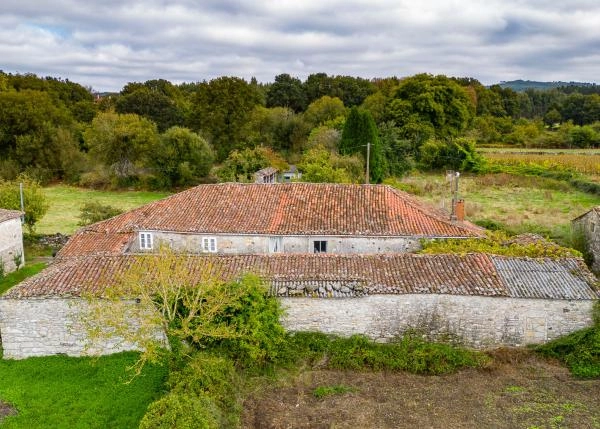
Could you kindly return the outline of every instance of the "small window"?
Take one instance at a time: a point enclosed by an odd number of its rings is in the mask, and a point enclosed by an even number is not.
[[[269,237],[269,252],[272,253],[279,253],[283,251],[282,241],[282,237]]]
[[[153,247],[153,237],[152,233],[146,232],[141,232],[139,233],[140,245],[140,249],[145,250],[151,250]]]
[[[215,253],[217,252],[217,248],[216,237],[203,237],[202,240],[202,251],[205,252]]]
[[[319,240],[313,242],[314,248],[314,253],[326,253],[327,251],[327,241]]]

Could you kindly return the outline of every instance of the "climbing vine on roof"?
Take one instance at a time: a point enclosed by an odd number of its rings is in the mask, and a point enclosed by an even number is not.
[[[487,232],[486,238],[458,239],[428,240],[421,241],[423,248],[420,253],[430,254],[451,253],[463,254],[472,253],[483,253],[507,256],[540,258],[544,257],[553,258],[576,257],[583,257],[579,251],[573,249],[560,246],[535,234],[524,234],[512,237],[501,231]]]

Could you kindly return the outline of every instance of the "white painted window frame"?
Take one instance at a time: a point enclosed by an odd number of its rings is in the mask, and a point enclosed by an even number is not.
[[[139,235],[139,241],[140,249],[143,250],[152,250],[153,248],[153,234],[150,232],[140,232]]]
[[[273,237],[269,237],[269,253],[282,253],[283,251],[283,245],[282,238],[284,237],[276,236],[271,236]]]
[[[203,252],[212,253],[216,253],[218,249],[217,246],[217,238],[214,236],[204,236],[206,237],[202,237],[202,250]]]

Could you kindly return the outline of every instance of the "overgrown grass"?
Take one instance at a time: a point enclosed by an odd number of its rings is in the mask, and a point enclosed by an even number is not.
[[[566,182],[549,178],[530,176],[522,176],[500,173],[499,174],[465,175],[460,178],[459,196],[465,199],[467,219],[477,222],[495,223],[497,229],[501,229],[513,234],[528,232],[535,232],[553,239],[568,246],[570,238],[570,221],[595,206],[600,205],[600,195],[595,195],[575,190]],[[402,179],[399,186],[436,206],[450,207],[451,194],[443,173],[437,174],[416,174]],[[392,181],[385,181],[393,186],[398,184]]]
[[[115,207],[124,211],[143,205],[168,196],[168,192],[132,191],[106,191],[86,189],[63,185],[57,185],[44,188],[44,194],[47,198],[50,206],[48,211],[36,226],[36,232],[42,234],[53,234],[59,232],[63,234],[71,234],[79,228],[78,224],[81,209],[85,203],[94,202]]]
[[[332,386],[320,386],[314,389],[312,393],[314,397],[318,399],[322,399],[328,396],[338,395],[342,395],[348,393],[354,392],[358,389],[348,386],[344,385],[334,385]]]
[[[593,311],[594,326],[577,331],[540,346],[535,349],[540,354],[558,359],[565,363],[574,376],[582,378],[596,378],[600,377],[600,303],[596,301]]]
[[[46,267],[46,264],[42,262],[43,263],[36,263],[31,265],[27,265],[17,271],[15,271],[5,275],[4,277],[0,278],[0,295],[15,285],[19,283],[28,277],[35,275]]]
[[[137,428],[147,406],[163,392],[163,386],[167,368],[147,365],[141,374],[128,384],[131,375],[125,369],[135,362],[137,357],[135,353],[122,353],[95,359],[58,356],[17,360],[0,360],[0,399],[13,405],[18,411],[18,415],[7,417],[2,424],[2,429],[57,428],[113,428],[118,429]]]

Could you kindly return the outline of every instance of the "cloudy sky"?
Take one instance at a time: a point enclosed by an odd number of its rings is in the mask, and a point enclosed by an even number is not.
[[[474,77],[487,84],[516,79],[600,82],[600,1],[596,0],[285,0],[277,1],[205,0],[0,0],[0,70],[66,78],[90,86],[99,91],[120,90],[126,82],[162,78],[175,82],[207,80],[227,74],[270,83],[278,73],[288,73],[304,80],[311,73],[322,72],[365,77],[406,76],[421,72]]]

